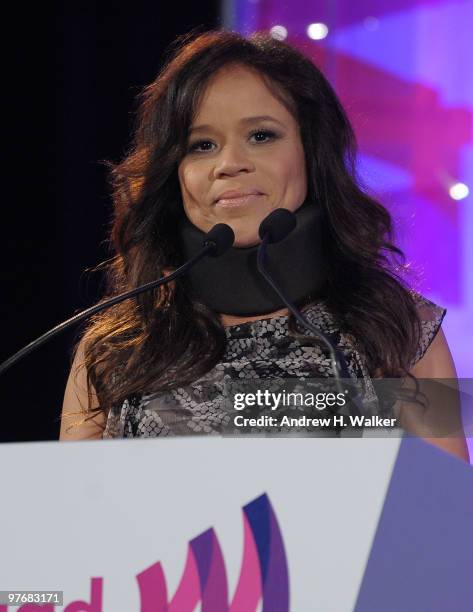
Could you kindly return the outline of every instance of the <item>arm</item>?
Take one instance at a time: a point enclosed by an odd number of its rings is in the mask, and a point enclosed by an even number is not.
[[[457,377],[455,367],[443,330],[440,328],[438,332],[423,357],[411,368],[410,373],[419,379],[447,379],[455,381]],[[457,414],[453,413],[456,407],[451,407],[452,392],[443,397],[428,398],[436,405],[440,414],[445,407],[442,403],[442,399],[448,398],[449,410],[453,411],[447,418],[458,418],[458,428],[454,437],[428,437],[422,436],[426,441],[469,463],[469,456],[468,449],[461,425],[460,406],[457,393]],[[401,411],[400,423],[403,428],[415,434],[419,430],[416,418],[411,418],[409,413],[404,415]],[[434,412],[434,421],[438,420]]]
[[[59,441],[72,440],[101,439],[106,423],[105,413],[99,411],[94,417],[83,422],[85,418],[89,416],[88,409],[88,397],[87,388],[86,369],[84,365],[84,353],[83,342],[81,341],[77,350],[71,369],[67,383],[63,403]],[[92,408],[98,407],[99,403],[95,391],[91,388],[92,396]]]

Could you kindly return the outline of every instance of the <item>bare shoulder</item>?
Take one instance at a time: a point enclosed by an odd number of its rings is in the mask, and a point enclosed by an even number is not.
[[[401,416],[401,425],[407,430],[420,436],[426,441],[469,463],[469,453],[462,427],[461,412],[458,390],[456,369],[445,334],[440,327],[423,357],[409,370],[419,381],[433,379],[438,379],[440,384],[443,380],[445,385],[424,385],[421,389],[436,389],[434,393],[429,393],[430,419],[432,423],[442,423],[442,412],[443,418],[447,417],[452,431],[452,435],[444,435],[437,437],[428,434],[421,417],[415,416],[411,410]],[[447,416],[444,411],[448,410]]]
[[[456,371],[453,359],[444,333],[441,326],[427,350],[423,356],[411,369],[411,373],[418,378],[443,378],[447,379],[456,378]]]
[[[93,409],[99,408],[99,403],[94,389],[88,387],[86,367],[84,361],[84,340],[79,343],[70,371],[66,386],[62,409],[60,434],[59,438],[61,441],[74,440],[101,439],[106,423],[106,417],[104,411],[99,410],[93,411]],[[91,411],[89,411],[89,390],[91,395]]]

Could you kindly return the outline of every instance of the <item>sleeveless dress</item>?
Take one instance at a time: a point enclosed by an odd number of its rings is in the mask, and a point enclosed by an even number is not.
[[[228,384],[248,380],[280,381],[286,379],[305,381],[309,379],[334,377],[330,361],[318,345],[310,342],[296,339],[288,332],[288,315],[240,323],[226,328],[227,343],[223,359],[203,376],[186,386],[167,391],[148,394],[144,393],[126,399],[122,404],[111,408],[102,438],[116,438],[197,435],[219,435],[228,424],[230,416],[228,408]],[[311,323],[327,335],[344,355],[350,376],[361,383],[363,403],[377,400],[364,355],[357,350],[353,337],[341,332],[323,300],[303,308],[302,312]],[[416,299],[421,319],[421,336],[416,356],[411,365],[415,364],[425,353],[438,331],[447,311],[418,294]],[[308,334],[297,322],[297,331]]]

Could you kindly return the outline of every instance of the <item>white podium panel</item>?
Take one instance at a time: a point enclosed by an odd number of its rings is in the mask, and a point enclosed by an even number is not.
[[[0,523],[1,553],[1,590],[64,591],[63,607],[24,605],[20,609],[0,604],[0,612],[41,610],[75,612],[144,612],[201,610],[220,612],[335,610],[341,612],[354,609],[401,441],[397,439],[203,438],[115,440],[60,443],[53,442],[8,444],[0,447],[4,491]]]

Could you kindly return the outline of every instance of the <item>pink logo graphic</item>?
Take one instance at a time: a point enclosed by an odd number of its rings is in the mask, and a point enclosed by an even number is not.
[[[243,507],[244,535],[244,549],[239,578],[233,598],[229,604],[226,568],[216,532],[211,528],[190,541],[185,567],[179,585],[169,603],[165,576],[160,562],[155,563],[137,575],[141,603],[140,612],[193,612],[200,601],[202,612],[254,612],[261,602],[263,612],[289,612],[289,583],[287,561],[282,536],[268,495],[264,494]],[[64,612],[102,612],[102,578],[91,578],[90,604],[84,601],[75,601],[64,607]],[[26,604],[18,608],[18,612],[54,612],[55,605]],[[0,612],[7,612],[7,606],[0,605]]]
[[[287,612],[289,608],[289,586],[287,562],[281,533],[268,496],[264,494],[243,507],[244,533],[244,550],[239,579],[232,601],[228,603],[227,579],[224,560],[217,536],[212,527],[190,541],[185,568],[181,580],[169,604],[164,573],[159,561],[137,575],[141,597],[141,612],[192,612],[200,601],[204,612],[253,612],[262,601],[264,612]]]

